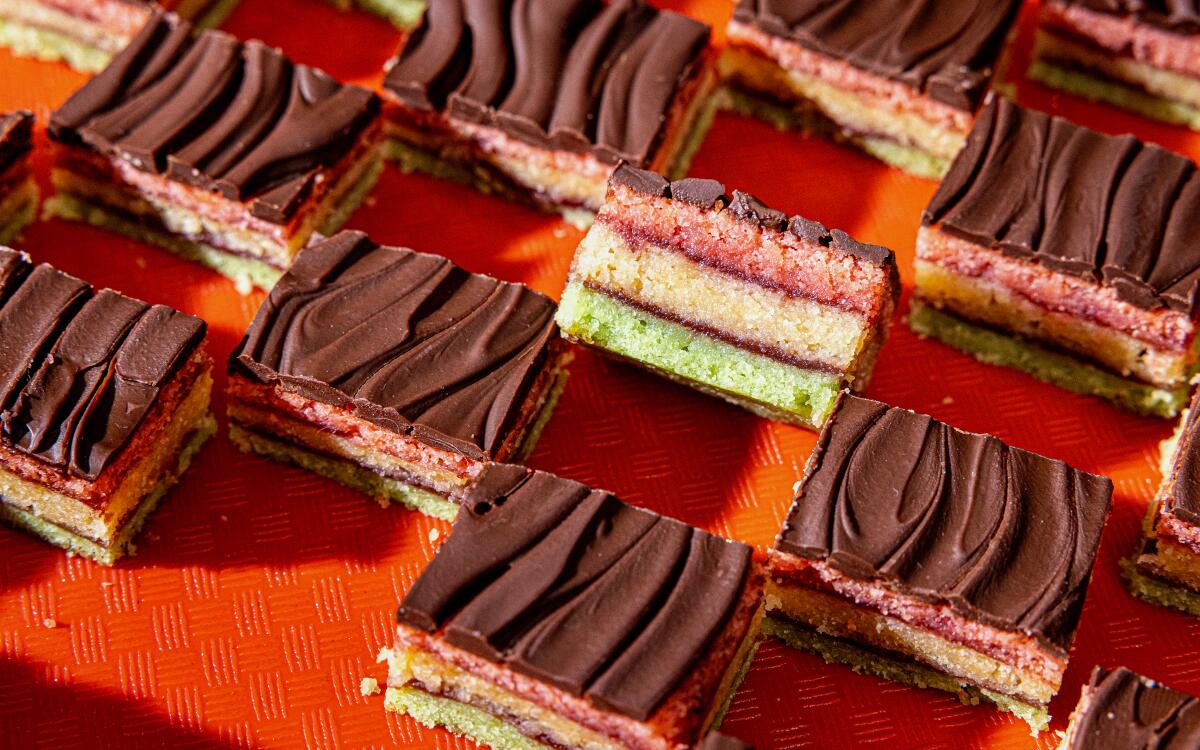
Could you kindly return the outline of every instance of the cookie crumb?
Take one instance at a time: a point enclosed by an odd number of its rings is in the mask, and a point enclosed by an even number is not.
[[[52,618],[46,618],[42,620],[42,624],[45,628],[49,629],[53,629],[57,628],[58,624],[56,620]]]
[[[377,679],[373,678],[363,678],[360,684],[360,691],[363,696],[370,696],[378,694],[380,692],[380,688]]]

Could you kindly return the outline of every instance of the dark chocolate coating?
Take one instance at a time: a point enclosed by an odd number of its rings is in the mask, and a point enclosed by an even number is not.
[[[1125,17],[1132,17],[1138,21],[1173,32],[1183,34],[1200,34],[1200,3],[1195,0],[1052,0],[1061,5],[1078,5],[1097,12]]]
[[[33,266],[24,255],[0,247],[0,432],[6,445],[36,457],[75,476],[94,481],[128,443],[155,402],[160,391],[199,346],[207,330],[204,321],[161,305],[149,305],[109,290],[95,291],[86,283],[47,265]]]
[[[33,113],[26,111],[19,111],[0,115],[0,175],[31,151],[34,119]]]
[[[710,732],[701,743],[697,744],[697,750],[754,750],[753,746],[743,741],[720,734],[716,732]]]
[[[1007,36],[1017,16],[1021,0],[740,0],[733,16],[737,22],[755,26],[768,34],[789,39],[807,48],[903,84],[957,109],[974,110],[983,98]]]
[[[1089,696],[1086,711],[1077,718],[1073,740],[1063,750],[1194,750],[1200,747],[1200,700],[1182,692],[1158,685],[1124,668],[1108,670],[1096,667],[1084,692]]]
[[[790,231],[802,240],[827,247],[891,269],[895,272],[896,262],[893,252],[881,246],[858,242],[841,230],[828,230],[820,223],[798,216],[789,218],[782,212],[767,206],[753,195],[735,190],[732,198],[725,194],[725,186],[718,181],[699,178],[686,178],[670,182],[656,173],[622,164],[614,172],[610,179],[611,184],[624,186],[642,194],[682,201],[705,208],[719,210],[728,209],[734,216],[769,230]]]
[[[1162,495],[1163,510],[1192,525],[1200,526],[1200,399],[1200,392],[1198,392],[1185,415],[1181,434],[1172,459],[1172,467],[1165,493]]]
[[[442,257],[374,244],[361,232],[346,231],[304,249],[262,305],[241,344],[231,354],[230,370],[264,383],[276,383],[313,400],[353,409],[356,414],[382,427],[479,460],[494,457],[527,400],[559,331],[553,321],[555,302],[525,287],[466,272]]]
[[[677,90],[690,77],[704,53],[711,32],[708,26],[673,12],[657,12],[641,0],[614,0],[608,4],[595,0],[431,0],[420,27],[409,38],[388,73],[384,87],[410,109],[447,112],[453,118],[498,127],[512,136],[541,147],[589,153],[610,164],[623,159],[641,165],[652,157]]]
[[[1195,310],[1200,282],[1200,248],[1194,240],[1200,233],[1200,176],[1190,159],[1128,136],[1108,136],[1043,113],[1022,108],[1003,97],[992,96],[981,113],[963,151],[959,154],[924,214],[923,223],[975,243],[995,248],[1011,257],[1034,261],[1056,271],[1087,278],[1113,288],[1122,300],[1146,310],[1164,306],[1189,314]]]
[[[1112,482],[1071,468],[1067,464],[1005,445],[995,437],[962,432],[923,415],[845,394],[822,433],[776,547],[783,552],[821,561],[853,579],[881,581],[901,592],[937,605],[947,605],[963,617],[1002,629],[1028,634],[1061,658],[1066,656],[1075,632],[1111,499]]]
[[[340,84],[320,70],[288,61],[281,52],[257,41],[243,42],[218,31],[199,31],[171,14],[155,11],[145,27],[122,53],[51,116],[50,137],[125,160],[142,170],[220,193],[228,199],[247,203],[254,216],[271,223],[287,223],[307,196],[317,179],[347,154],[378,115],[381,103],[375,94],[360,87]]]
[[[610,494],[553,475],[520,467],[493,464],[485,471],[465,502],[448,539],[405,597],[397,613],[400,623],[429,632],[441,629],[449,643],[590,700],[601,708],[646,721],[705,655],[740,602],[751,569],[751,549],[625,503]]]

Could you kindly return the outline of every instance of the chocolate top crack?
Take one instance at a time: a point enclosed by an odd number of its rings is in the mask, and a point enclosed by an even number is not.
[[[0,175],[29,153],[32,148],[32,141],[34,118],[33,113],[26,111],[17,112],[0,115]]]
[[[1073,739],[1066,750],[1193,750],[1200,746],[1200,701],[1182,692],[1159,685],[1124,668],[1111,670],[1096,668],[1085,691],[1086,708],[1076,720]]]
[[[1195,0],[1053,0],[1061,5],[1076,5],[1098,12],[1113,15],[1132,17],[1141,22],[1181,34],[1193,34],[1200,33],[1200,3]]]
[[[1058,117],[1018,107],[1004,97],[991,96],[967,141],[925,212],[922,223],[1014,257],[1033,261],[1059,272],[1087,278],[1114,289],[1122,300],[1147,310],[1163,306],[1189,314],[1195,311],[1200,280],[1200,248],[1193,239],[1200,233],[1200,176],[1191,160],[1129,136],[1106,136]]]
[[[732,198],[725,194],[725,185],[715,180],[696,178],[686,178],[670,182],[656,173],[622,164],[614,172],[610,179],[610,184],[623,186],[642,194],[686,202],[706,209],[729,210],[731,214],[742,220],[770,230],[789,231],[800,239],[895,270],[896,262],[893,252],[885,247],[859,242],[840,230],[828,230],[820,223],[798,216],[788,217],[782,212],[768,207],[753,195],[735,190]]]
[[[403,600],[397,615],[401,623],[427,632],[442,629],[447,642],[589,700],[600,707],[645,722],[705,655],[738,606],[751,569],[751,549],[628,504],[607,493],[553,475],[515,466],[492,464],[482,475],[460,511],[449,538]]]
[[[789,39],[820,54],[847,61],[855,66],[903,84],[957,109],[974,110],[983,98],[1008,33],[1020,8],[1020,0],[740,0],[733,16],[736,22],[754,26],[768,34]]]
[[[387,75],[384,87],[410,109],[445,112],[453,118],[498,127],[510,135],[540,147],[591,153],[608,164],[623,159],[639,164],[648,163],[662,137],[662,129],[677,92],[699,68],[711,32],[708,26],[678,14],[658,11],[638,0],[485,0],[431,0],[420,27],[409,38]]]
[[[264,383],[277,383],[310,399],[348,408],[379,426],[479,460],[495,456],[521,410],[557,336],[554,301],[523,286],[465,272],[445,258],[373,243],[361,232],[346,231],[303,250],[259,310],[245,338],[231,356],[229,369]]]
[[[726,736],[715,732],[710,732],[697,747],[697,750],[754,750],[752,745],[737,739]]]
[[[1200,526],[1200,393],[1197,393],[1185,415],[1174,455],[1171,460],[1171,472],[1162,498],[1163,510],[1192,525]]]
[[[360,87],[340,84],[320,70],[290,62],[280,51],[257,41],[243,42],[218,31],[198,31],[175,16],[157,11],[126,49],[52,115],[49,132],[57,140],[125,160],[137,168],[180,182],[218,192],[228,199],[247,203],[254,216],[271,223],[288,223],[318,180],[331,178],[329,169],[349,153],[380,112],[379,97]]]
[[[84,479],[95,480],[128,443],[155,402],[161,389],[201,344],[207,328],[202,320],[161,305],[149,305],[109,290],[95,291],[91,286],[48,265],[33,266],[25,255],[0,247],[0,395],[0,434],[7,445]]]
[[[846,394],[823,431],[776,547],[783,552],[821,561],[853,579],[880,581],[907,595],[950,608],[964,617],[995,627],[1029,635],[1064,659],[1074,635],[1111,498],[1112,481],[1076,470],[1062,462],[1006,446],[995,437],[962,432],[923,415]]]

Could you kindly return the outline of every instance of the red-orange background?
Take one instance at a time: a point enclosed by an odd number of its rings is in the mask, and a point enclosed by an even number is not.
[[[218,433],[144,532],[137,556],[107,570],[5,529],[0,530],[0,747],[467,747],[471,744],[384,713],[381,698],[360,696],[360,678],[385,676],[373,657],[389,640],[394,607],[450,526],[397,508],[383,509],[359,494],[301,471],[240,454]],[[900,310],[867,394],[1113,477],[1117,495],[1063,693],[1052,707],[1060,730],[1092,665],[1126,665],[1183,689],[1200,693],[1200,622],[1136,602],[1120,587],[1116,561],[1134,548],[1141,516],[1158,483],[1157,446],[1173,427],[994,368],[912,335]],[[632,502],[765,548],[773,540],[816,436],[796,428],[777,425],[637,371],[581,352],[560,406],[530,461],[535,466],[613,490]],[[1051,732],[1034,741],[1023,724],[986,706],[966,707],[947,696],[862,677],[768,642],[763,647],[726,720],[726,730],[765,748],[1053,748],[1058,740]],[[803,214],[897,251],[908,296],[918,216],[936,186],[822,141],[774,131],[759,122],[721,114],[691,173],[721,179],[791,213]],[[449,184],[388,169],[370,200],[350,223],[380,241],[443,254],[472,270],[523,282],[558,297],[579,232],[556,220]],[[211,352],[223,362],[263,297],[239,298],[229,281],[163,253],[91,228],[54,221],[29,228],[21,248],[93,283],[198,314],[209,322]],[[363,13],[340,13],[319,0],[244,0],[224,28],[244,38],[259,37],[342,78],[375,84],[399,37],[388,25]],[[1016,83],[1019,101],[1112,133],[1126,131],[1200,158],[1200,138],[1048,91],[1023,80],[1035,5],[1027,7],[1008,80]],[[0,110],[30,107],[43,119],[85,79],[60,65],[18,60],[0,51]],[[723,27],[732,6],[729,0],[659,2]],[[38,157],[44,189],[47,164]]]

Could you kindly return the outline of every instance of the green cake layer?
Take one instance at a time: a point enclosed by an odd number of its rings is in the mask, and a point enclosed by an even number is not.
[[[204,444],[216,431],[216,422],[210,412],[197,426],[178,455],[175,473],[162,479],[142,500],[133,514],[110,545],[105,547],[23,510],[0,503],[0,520],[43,539],[56,546],[99,563],[110,566],[123,556],[137,554],[133,540],[165,496],[187,470],[196,454]]]
[[[1014,368],[1043,381],[1076,393],[1102,397],[1124,407],[1143,414],[1168,418],[1177,416],[1187,403],[1190,391],[1186,385],[1174,390],[1163,389],[1137,380],[1125,378],[1092,365],[1063,352],[1051,350],[1025,339],[1014,337],[967,321],[914,299],[909,314],[909,325],[918,335],[931,337],[973,356],[981,362]]]
[[[767,615],[762,624],[763,634],[777,639],[792,648],[816,655],[831,664],[846,666],[857,672],[924,689],[931,688],[954,694],[966,705],[977,705],[982,700],[987,700],[1006,712],[1014,714],[1029,724],[1031,731],[1035,736],[1049,726],[1050,716],[1046,708],[1029,705],[1005,695],[981,688],[917,663],[883,655],[837,638],[822,634],[794,622]]]
[[[232,443],[244,452],[252,452],[280,462],[292,464],[384,501],[394,501],[431,517],[452,521],[457,515],[459,505],[435,493],[377,473],[354,463],[318,454],[247,430],[235,424],[230,424],[229,436]]]
[[[52,31],[40,29],[7,20],[0,20],[0,45],[12,50],[15,55],[47,61],[65,61],[70,67],[83,72],[98,72],[107,66],[112,57],[111,53],[87,45],[74,38]]]
[[[1027,74],[1029,78],[1054,88],[1094,101],[1111,104],[1157,120],[1186,126],[1194,130],[1200,130],[1200,109],[1178,102],[1163,98],[1113,79],[1062,67],[1044,59],[1036,59],[1031,65]]]
[[[739,114],[760,119],[780,130],[799,130],[817,133],[834,141],[852,146],[885,163],[920,177],[939,180],[949,169],[950,161],[915,147],[904,145],[894,140],[846,133],[814,107],[790,107],[770,101],[736,87],[727,85],[723,87],[718,97],[721,107]]]
[[[812,427],[823,424],[832,410],[841,386],[841,378],[831,373],[804,370],[734,346],[638,309],[572,281],[564,291],[556,319],[564,334],[575,341],[612,353],[769,417]]]
[[[408,30],[416,27],[420,22],[425,10],[426,4],[423,0],[328,0],[334,5],[343,10],[348,10],[354,5],[385,18],[398,28],[402,30]]]
[[[1149,603],[1177,610],[1193,616],[1200,617],[1200,594],[1187,588],[1169,583],[1145,574],[1137,568],[1135,559],[1126,559],[1121,562],[1122,575],[1130,592],[1135,596]]]
[[[442,727],[455,734],[467,737],[481,746],[498,750],[548,750],[546,746],[525,736],[511,725],[478,708],[446,698],[439,697],[413,688],[403,687],[399,688],[389,687],[385,695],[385,706],[389,711],[410,716],[422,725],[432,728]]]

